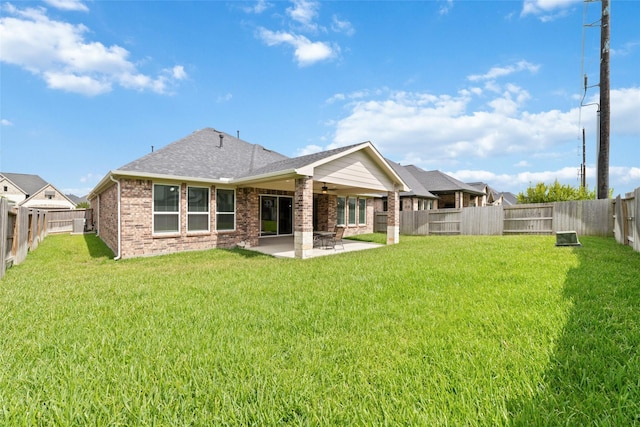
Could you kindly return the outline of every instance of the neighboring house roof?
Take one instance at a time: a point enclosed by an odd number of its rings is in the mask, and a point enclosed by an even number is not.
[[[467,184],[478,190],[483,192],[486,196],[486,202],[489,204],[493,204],[500,197],[500,193],[494,189],[486,183],[482,182],[472,182]]]
[[[476,195],[481,195],[485,193],[483,191],[479,191],[471,186],[448,175],[438,170],[426,171],[413,165],[405,166],[405,167],[412,175],[416,177],[424,187],[433,193],[446,193],[450,192],[461,191]]]
[[[77,206],[78,204],[83,202],[87,202],[87,196],[78,196],[71,194],[66,194],[65,196],[70,200]]]
[[[28,197],[36,193],[43,188],[49,184],[37,175],[26,174],[16,173],[12,173],[0,172],[0,175],[5,177],[6,179],[10,181],[18,188]]]
[[[507,205],[516,205],[517,203],[517,196],[514,194],[510,192],[502,192],[501,195],[503,199],[504,203],[502,204]]]
[[[426,189],[418,180],[415,176],[408,171],[405,167],[400,164],[387,159],[387,161],[390,165],[396,172],[405,182],[410,187],[410,191],[400,193],[400,196],[413,196],[437,199],[438,197]]]
[[[25,199],[18,202],[18,206],[26,206],[32,208],[55,209],[59,208],[68,209],[73,208],[77,205],[54,186],[37,175],[30,174],[12,173],[0,172],[0,176],[10,182],[13,186],[24,194]],[[50,199],[48,195],[55,196],[56,194],[60,195],[54,199]]]

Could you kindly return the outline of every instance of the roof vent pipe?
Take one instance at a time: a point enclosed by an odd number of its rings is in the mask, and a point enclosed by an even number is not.
[[[222,148],[223,146],[223,139],[224,137],[222,133],[220,133],[219,136],[220,139],[219,148]]]

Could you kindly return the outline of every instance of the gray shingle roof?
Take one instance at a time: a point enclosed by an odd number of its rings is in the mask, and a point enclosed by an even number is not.
[[[517,196],[514,194],[510,192],[502,192],[501,194],[504,199],[504,204],[507,205],[516,205],[517,203]]]
[[[481,195],[485,193],[477,190],[471,186],[448,175],[438,170],[426,171],[413,165],[405,166],[405,167],[423,186],[431,192],[436,193],[440,192],[443,193],[457,191],[462,191],[472,194]]]
[[[392,161],[388,159],[386,159],[387,162],[409,187],[411,190],[408,192],[401,192],[399,196],[414,196],[432,198],[437,199],[438,197],[426,189],[414,175],[409,172],[406,168],[398,163]]]
[[[303,156],[292,158],[287,158],[267,165],[261,168],[252,170],[240,177],[257,176],[272,173],[282,172],[306,166],[350,149],[361,144],[355,144],[353,145],[347,146]]]
[[[36,193],[43,188],[49,184],[37,175],[14,173],[10,173],[0,172],[0,174],[9,180],[14,184],[20,188],[24,193],[30,196]]]
[[[226,133],[210,128],[205,128],[142,157],[119,168],[119,171],[137,172],[208,179],[234,178],[248,174],[254,170],[258,170],[266,165],[288,158],[283,155],[265,148],[259,145],[246,142]],[[224,136],[221,145],[220,135]]]

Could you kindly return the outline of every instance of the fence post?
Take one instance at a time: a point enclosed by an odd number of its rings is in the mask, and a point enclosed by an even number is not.
[[[7,243],[8,229],[8,223],[9,225],[8,217],[9,213],[8,202],[6,198],[2,197],[0,200],[0,254],[1,258],[0,273],[0,279],[4,276],[6,268]]]

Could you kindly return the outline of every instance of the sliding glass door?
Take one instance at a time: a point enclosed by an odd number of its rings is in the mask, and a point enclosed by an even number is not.
[[[260,197],[260,236],[291,235],[293,232],[293,198],[286,196],[269,196],[265,195]]]

